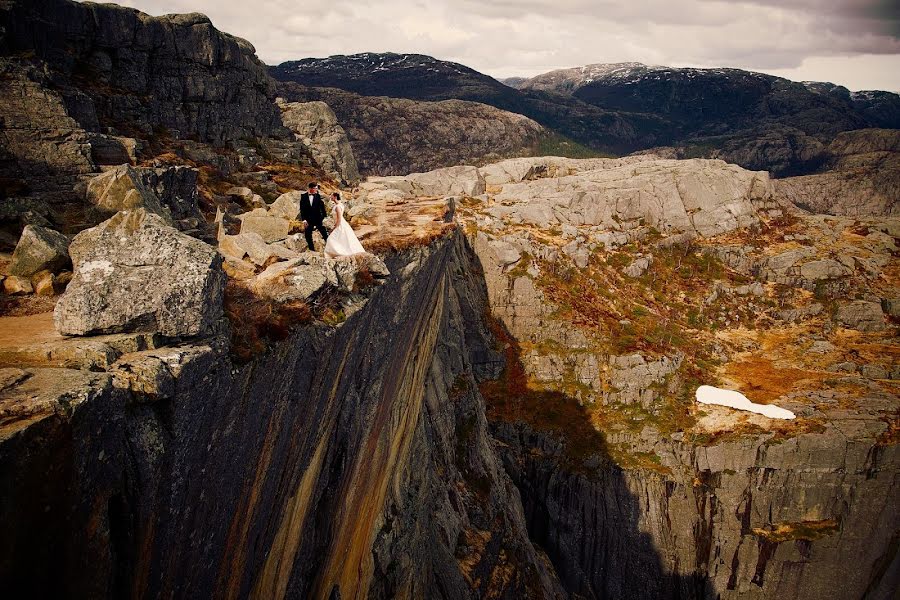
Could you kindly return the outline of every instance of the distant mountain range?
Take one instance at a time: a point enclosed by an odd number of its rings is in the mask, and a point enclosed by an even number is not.
[[[528,116],[551,130],[598,151],[620,154],[660,146],[674,146],[682,156],[717,156],[749,168],[769,170],[778,176],[811,172],[823,162],[825,146],[841,131],[873,127],[900,128],[900,95],[879,91],[852,92],[835,84],[816,82],[794,82],[783,78],[737,69],[704,69],[649,66],[638,63],[598,64],[554,71],[528,79],[513,78],[500,81],[460,64],[415,54],[367,53],[355,55],[293,61],[269,68],[273,76],[282,82],[291,81],[309,87],[339,88],[365,96],[383,96],[421,100],[461,99],[479,102]]]

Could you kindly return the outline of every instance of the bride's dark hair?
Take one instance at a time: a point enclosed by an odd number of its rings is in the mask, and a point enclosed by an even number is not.
[[[336,192],[332,192],[332,197],[338,201],[342,200],[341,199],[341,197],[340,193]]]

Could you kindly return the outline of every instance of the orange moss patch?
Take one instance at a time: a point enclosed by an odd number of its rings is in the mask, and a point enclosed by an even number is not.
[[[900,410],[899,410],[890,415],[883,417],[883,419],[887,424],[887,429],[879,435],[876,441],[878,445],[887,446],[900,444]]]
[[[261,164],[260,169],[269,173],[272,179],[278,186],[280,194],[295,190],[306,190],[307,184],[311,181],[317,181],[322,192],[326,195],[339,190],[338,184],[331,178],[324,176],[323,172],[317,168],[280,163]]]
[[[409,249],[427,246],[450,233],[456,229],[456,223],[445,223],[426,229],[414,229],[408,232],[396,231],[389,228],[380,229],[363,237],[360,241],[367,251],[374,254],[384,254],[404,251]]]
[[[762,404],[769,404],[790,392],[806,389],[819,389],[823,380],[835,378],[837,374],[812,371],[790,367],[784,368],[776,367],[771,359],[760,356],[750,356],[742,360],[726,364],[722,370],[723,379],[734,383],[739,391],[745,394],[751,401]]]
[[[839,522],[835,518],[816,521],[786,522],[778,524],[771,524],[761,528],[752,528],[753,534],[769,542],[778,543],[800,540],[812,541],[834,533],[839,530]]]

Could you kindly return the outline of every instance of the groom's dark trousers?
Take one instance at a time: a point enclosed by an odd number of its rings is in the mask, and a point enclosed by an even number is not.
[[[304,232],[307,243],[310,250],[315,250],[313,240],[313,231],[317,229],[322,236],[323,240],[327,241],[328,234],[324,225],[320,222],[316,223],[308,222]]]

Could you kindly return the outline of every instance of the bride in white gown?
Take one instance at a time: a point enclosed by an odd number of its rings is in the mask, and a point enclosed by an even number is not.
[[[340,194],[336,192],[332,194],[333,207],[332,212],[335,225],[333,230],[328,236],[324,252],[326,256],[331,257],[351,256],[355,254],[364,253],[365,250],[359,241],[349,223],[343,216],[344,210],[344,206],[341,201]]]

